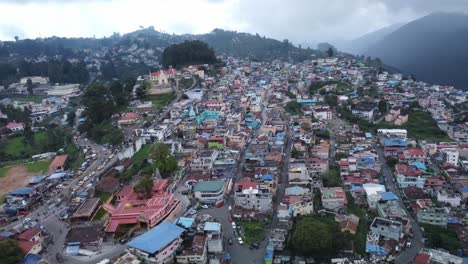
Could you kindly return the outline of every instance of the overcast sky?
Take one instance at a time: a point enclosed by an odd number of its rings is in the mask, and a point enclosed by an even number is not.
[[[328,41],[333,43],[356,38],[364,34],[395,23],[407,22],[435,11],[468,11],[468,0],[0,0],[0,40],[11,40],[16,36],[23,38],[31,38],[52,36],[77,37],[81,36],[96,37],[108,36],[115,32],[125,33],[136,30],[141,26],[153,26],[158,30],[170,33],[206,33],[215,28],[220,28],[252,33],[257,33],[282,40],[286,38],[295,43],[314,43]]]

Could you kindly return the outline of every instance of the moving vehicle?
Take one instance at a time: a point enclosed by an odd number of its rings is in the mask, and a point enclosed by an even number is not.
[[[228,244],[231,245],[233,244],[233,239],[231,238],[228,239]]]

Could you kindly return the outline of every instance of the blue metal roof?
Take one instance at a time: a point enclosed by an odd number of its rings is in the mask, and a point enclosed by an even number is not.
[[[381,198],[381,200],[387,201],[398,200],[398,198],[394,193],[390,192],[384,192],[380,194]]]
[[[394,138],[390,139],[384,140],[384,146],[391,146],[406,147],[406,140],[402,138]]]
[[[35,264],[39,263],[42,259],[40,255],[34,254],[28,254],[21,263],[22,264]]]
[[[49,180],[54,179],[60,179],[66,176],[66,173],[62,173],[64,172],[60,173],[56,173],[52,174],[48,177]]]
[[[460,189],[460,192],[464,193],[462,192],[468,192],[468,187],[464,187]]]
[[[165,221],[150,230],[142,235],[137,237],[131,241],[126,245],[148,253],[153,254],[160,250],[179,237],[179,236],[186,230],[176,225]]]
[[[421,170],[426,171],[427,171],[427,168],[425,164],[421,162],[412,162],[408,164],[411,166],[412,166],[416,167]]]
[[[23,187],[9,193],[9,195],[25,195],[35,192],[35,189],[31,187]]]
[[[33,178],[29,180],[29,183],[32,184],[36,184],[41,182],[48,176],[34,176]]]
[[[221,224],[217,222],[205,222],[204,229],[204,231],[220,231],[221,229]]]
[[[196,219],[192,218],[181,217],[177,220],[177,224],[178,224],[186,228],[190,228],[193,224],[195,220]]]

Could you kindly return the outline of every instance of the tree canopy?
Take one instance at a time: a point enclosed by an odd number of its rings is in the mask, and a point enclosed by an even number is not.
[[[215,55],[214,51],[204,42],[197,40],[187,41],[177,44],[172,45],[168,47],[163,51],[162,58],[162,64],[164,68],[168,68],[170,66],[177,68],[192,64],[212,64],[218,62]]]
[[[320,260],[327,259],[341,249],[343,243],[336,238],[341,235],[338,229],[338,224],[331,219],[323,217],[306,217],[299,220],[296,224],[291,238],[290,245],[292,249],[297,255],[306,256],[312,256]]]
[[[163,177],[167,177],[178,169],[178,163],[176,158],[171,154],[168,146],[162,143],[157,143],[152,146],[150,151],[149,158],[153,159],[153,169],[158,169]]]
[[[0,240],[0,258],[2,263],[9,264],[14,264],[18,263],[22,261],[24,257],[24,255],[22,251],[19,246],[17,241],[12,239],[7,238],[7,239]]]
[[[152,178],[150,176],[146,176],[138,182],[134,187],[134,191],[139,194],[146,198],[150,197],[153,187],[154,183]]]
[[[85,123],[79,126],[80,132],[86,132],[88,135],[99,143],[104,143],[117,144],[123,141],[123,133],[111,123],[110,119],[113,114],[119,112],[123,107],[127,105],[131,91],[129,87],[131,85],[123,85],[120,81],[116,81],[109,85],[104,85],[100,83],[94,83],[89,86],[83,95],[82,102],[85,108],[85,110],[83,114],[86,119]]]

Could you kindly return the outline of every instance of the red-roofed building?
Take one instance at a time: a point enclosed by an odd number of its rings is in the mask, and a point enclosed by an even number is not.
[[[430,259],[430,255],[421,253],[417,254],[413,261],[414,264],[429,264]]]
[[[345,208],[347,204],[347,198],[345,193],[342,187],[337,187],[327,188],[323,187],[325,188],[320,188],[322,200],[322,206],[326,209],[337,211],[342,208]]]
[[[443,188],[445,186],[446,182],[444,178],[443,177],[439,177],[436,176],[432,177],[426,178],[425,187],[425,189],[439,190]]]
[[[58,172],[62,172],[64,170],[66,162],[68,158],[68,155],[57,155],[49,166],[49,167],[48,173],[50,174]]]
[[[42,250],[42,246],[40,242],[36,242],[20,240],[19,242],[18,240],[18,244],[20,248],[25,255],[30,254],[39,254]]]
[[[402,188],[406,188],[410,186],[414,186],[420,188],[424,188],[425,180],[422,176],[422,172],[417,168],[413,166],[407,166],[409,165],[399,163],[395,165],[395,172],[398,183],[401,189]]]
[[[133,124],[137,122],[139,118],[139,115],[135,113],[129,112],[130,113],[125,113],[119,118],[118,123],[120,125],[124,125]]]
[[[41,235],[41,231],[39,229],[35,228],[28,228],[19,235],[18,238],[19,240],[35,242],[42,242],[43,239]]]
[[[227,106],[227,103],[220,100],[208,100],[204,102],[203,101],[203,105],[208,108],[214,108],[218,109]]]
[[[263,184],[259,184],[252,182],[250,178],[243,178],[242,180],[235,184],[234,191],[234,203],[236,207],[241,207],[245,209],[251,209],[260,211],[265,212],[271,209],[272,196],[270,190],[267,185]]]
[[[24,123],[9,122],[5,127],[8,129],[9,129],[13,132],[20,132],[24,131]]]
[[[167,219],[171,220],[180,208],[180,202],[175,198],[173,194],[167,192],[168,180],[154,180],[153,194],[151,198],[147,199],[141,199],[138,194],[134,192],[133,185],[127,185],[116,195],[117,199],[117,204],[116,206],[106,202],[103,207],[111,216],[105,231],[112,233],[116,231],[117,227],[121,224],[145,224],[148,228],[152,228],[161,222]]]
[[[412,200],[417,199],[421,199],[426,198],[427,195],[424,193],[423,189],[417,187],[411,186],[408,187],[403,189],[403,192],[406,198]]]
[[[168,85],[169,83],[169,79],[175,78],[173,77],[179,72],[172,68],[171,68],[167,70],[162,70],[155,72],[151,72],[150,75],[150,81],[154,82],[157,85]]]
[[[425,155],[423,150],[419,148],[410,148],[412,149],[405,150],[404,153],[405,160],[408,162],[415,162],[415,161],[424,163],[425,159]]]

